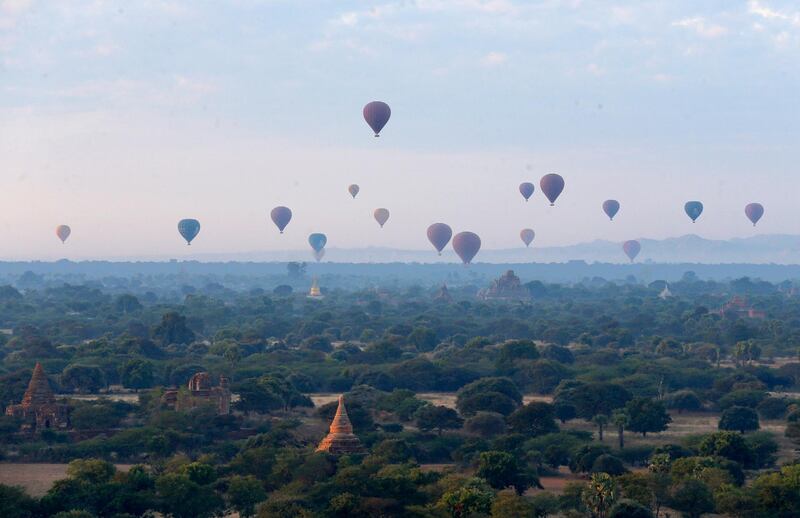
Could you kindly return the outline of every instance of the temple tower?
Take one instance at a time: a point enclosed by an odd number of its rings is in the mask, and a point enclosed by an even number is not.
[[[336,413],[330,426],[328,435],[321,441],[316,451],[325,451],[334,454],[344,454],[363,453],[364,449],[359,439],[353,432],[353,428],[348,416],[344,402],[344,397],[340,395],[338,401],[338,407]]]

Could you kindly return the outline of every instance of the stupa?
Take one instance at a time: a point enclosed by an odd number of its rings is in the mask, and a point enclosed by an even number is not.
[[[319,299],[323,297],[323,296],[319,287],[317,278],[315,276],[312,280],[312,285],[309,292],[308,297],[311,298],[315,298]]]
[[[348,454],[363,453],[364,449],[359,439],[353,432],[353,428],[346,410],[344,402],[344,397],[340,395],[338,401],[338,407],[336,413],[330,426],[328,435],[322,440],[316,450],[318,452],[324,451],[334,454]]]
[[[21,429],[30,432],[53,428],[58,429],[65,429],[69,427],[69,406],[56,403],[55,398],[46,375],[40,363],[36,363],[27,389],[20,404],[7,406],[6,415],[18,418],[23,421]]]

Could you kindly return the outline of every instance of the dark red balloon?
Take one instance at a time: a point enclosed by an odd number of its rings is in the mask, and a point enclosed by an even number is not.
[[[602,208],[605,213],[609,218],[612,222],[614,217],[619,210],[620,206],[619,201],[611,199],[603,202]]]
[[[565,184],[564,180],[560,175],[553,173],[542,176],[540,183],[540,188],[550,202],[550,205],[553,206],[555,201],[564,189]]]
[[[428,239],[440,255],[442,251],[450,240],[452,236],[452,231],[451,227],[443,223],[434,223],[427,228],[427,235]]]
[[[364,118],[373,131],[375,137],[379,137],[379,134],[388,121],[391,115],[391,109],[387,103],[379,101],[373,101],[364,106],[363,111]]]
[[[753,226],[756,226],[756,223],[760,220],[764,213],[764,207],[759,203],[749,203],[745,208],[745,213],[747,217],[753,224]]]
[[[636,257],[639,253],[641,249],[641,246],[639,242],[635,240],[628,240],[623,245],[623,250],[632,263]]]
[[[283,206],[280,206],[273,208],[270,215],[272,220],[279,230],[281,234],[290,221],[292,217],[292,211],[288,208]]]
[[[526,202],[527,202],[534,192],[535,188],[533,183],[528,182],[524,182],[519,185],[519,190]]]
[[[526,228],[520,231],[520,237],[526,246],[529,247],[530,243],[534,240],[535,236],[535,232],[530,228]]]
[[[452,242],[454,249],[465,265],[470,263],[480,249],[481,245],[481,240],[477,234],[470,232],[462,232],[455,235]]]

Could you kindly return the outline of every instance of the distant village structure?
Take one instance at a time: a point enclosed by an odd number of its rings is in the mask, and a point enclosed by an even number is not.
[[[231,395],[228,378],[220,376],[218,386],[212,386],[209,372],[199,372],[192,376],[188,384],[188,391],[184,392],[178,389],[167,390],[162,396],[162,403],[178,411],[187,411],[201,406],[212,405],[216,408],[218,414],[225,415],[230,413]]]
[[[70,425],[69,418],[70,406],[56,403],[55,397],[50,387],[48,379],[40,363],[37,363],[34,368],[31,380],[20,404],[7,406],[6,415],[17,418],[22,420],[21,430],[27,432],[35,432],[47,429],[68,429]]]
[[[767,317],[764,311],[753,309],[742,296],[734,296],[731,300],[723,305],[716,313],[723,317],[735,318],[763,319]]]
[[[340,395],[338,401],[338,408],[330,426],[328,435],[322,440],[316,450],[318,452],[328,452],[334,454],[348,454],[363,453],[364,449],[359,439],[353,432],[353,428],[346,410],[344,402],[344,397]]]
[[[450,294],[446,284],[442,284],[437,293],[434,297],[434,301],[438,302],[447,303],[452,302],[452,298]]]
[[[521,281],[512,270],[508,270],[496,280],[492,281],[491,285],[486,289],[479,292],[479,298],[490,300],[521,300],[530,298],[530,292],[521,285]]]

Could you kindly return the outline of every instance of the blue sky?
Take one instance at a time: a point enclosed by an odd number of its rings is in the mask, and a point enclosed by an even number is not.
[[[424,230],[434,220],[479,233],[488,248],[520,246],[518,230],[530,226],[538,234],[534,246],[559,245],[594,239],[659,238],[693,232],[713,238],[753,235],[742,209],[750,200],[763,202],[767,211],[756,232],[795,233],[797,179],[800,6],[778,0],[625,2],[477,0],[408,0],[381,2],[251,0],[215,1],[60,2],[1,0],[0,5],[0,234],[2,258],[189,256],[193,253],[305,248],[308,232],[327,232],[330,246],[427,247]],[[568,187],[554,209],[547,207],[539,190],[526,205],[516,185],[554,171],[564,175]],[[394,114],[380,139],[373,139],[360,114],[362,105],[376,98],[390,103]],[[204,226],[191,251],[180,245],[175,226],[182,217],[197,217]],[[278,203],[290,206],[296,215],[283,237],[267,222],[268,211]],[[687,199],[703,199],[707,211],[694,226],[681,212]],[[613,196],[623,205],[613,225],[603,220],[600,203]],[[54,238],[54,226],[68,222],[74,230],[66,248]],[[392,217],[381,231],[370,215],[375,207],[389,207]],[[354,181],[363,187],[357,200],[350,200],[345,187]]]

